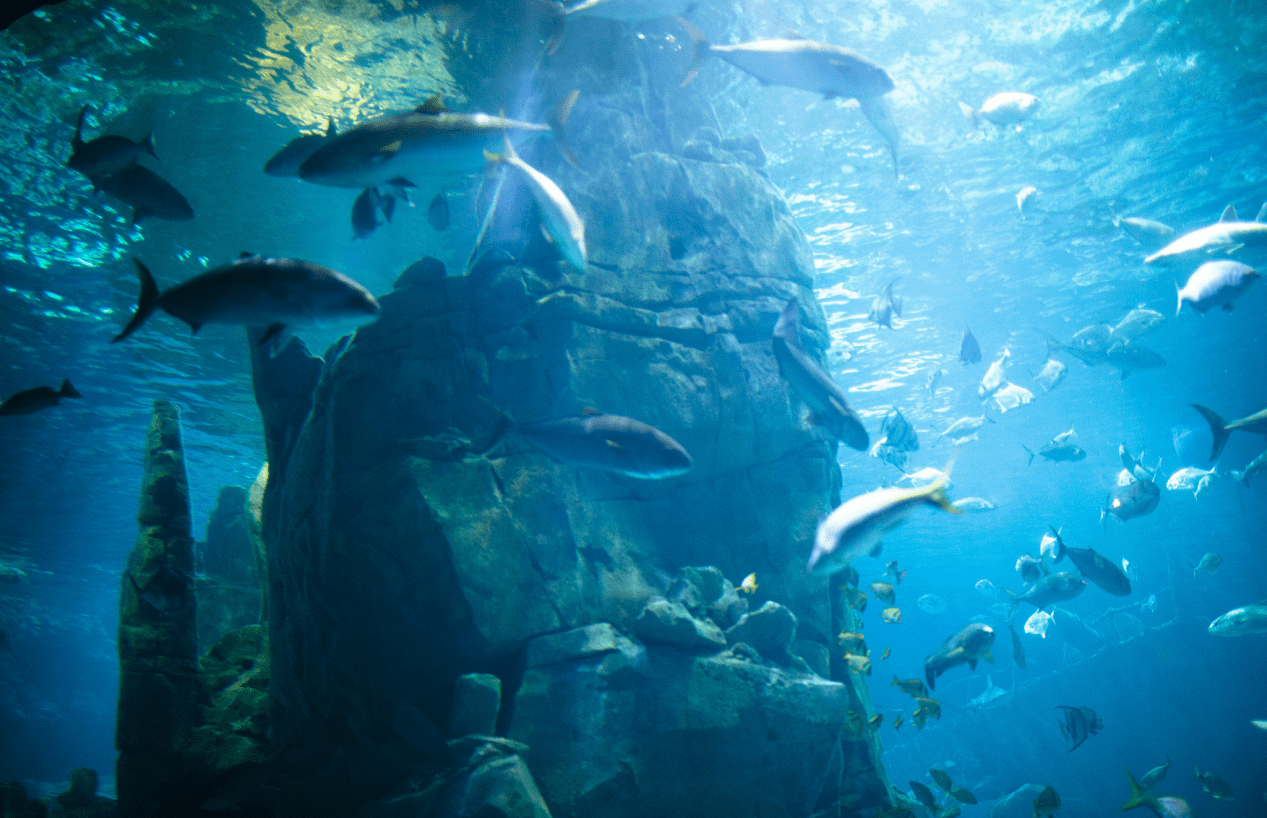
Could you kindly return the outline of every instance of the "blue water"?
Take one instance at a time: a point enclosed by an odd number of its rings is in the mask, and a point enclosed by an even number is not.
[[[1175,283],[1188,273],[1144,267],[1146,249],[1112,225],[1109,210],[1161,220],[1182,232],[1214,221],[1227,203],[1250,219],[1267,196],[1263,127],[1267,117],[1267,15],[1252,2],[764,2],[749,0],[694,12],[717,43],[780,35],[786,30],[853,48],[888,68],[898,86],[888,97],[903,140],[896,180],[885,144],[852,103],[759,83],[716,59],[699,74],[725,128],[752,130],[815,253],[818,294],[833,333],[832,372],[872,431],[894,405],[918,428],[923,444],[910,465],[943,467],[951,446],[932,447],[933,431],[981,410],[974,390],[988,363],[1008,348],[1011,380],[1036,392],[1035,400],[983,428],[954,464],[955,496],[985,496],[998,510],[966,517],[922,516],[888,539],[883,560],[860,562],[864,584],[879,578],[889,558],[911,571],[898,590],[902,624],[881,624],[875,600],[865,617],[886,768],[898,788],[942,765],[983,800],[964,815],[985,815],[988,802],[1029,781],[1058,788],[1068,815],[1114,815],[1127,796],[1123,764],[1139,775],[1169,755],[1176,763],[1163,790],[1187,797],[1202,817],[1265,815],[1267,736],[1248,722],[1267,717],[1263,635],[1221,639],[1204,631],[1216,615],[1267,596],[1267,478],[1248,488],[1222,477],[1200,498],[1166,490],[1154,515],[1101,528],[1098,513],[1119,470],[1118,444],[1163,460],[1162,475],[1206,460],[1210,435],[1190,401],[1238,418],[1267,406],[1267,286],[1251,290],[1233,312],[1173,315]],[[249,251],[322,260],[381,293],[410,261],[432,254],[460,271],[476,230],[470,190],[452,192],[454,229],[441,235],[425,224],[425,200],[367,241],[349,241],[350,193],[261,175],[263,161],[300,130],[320,130],[331,113],[345,126],[439,92],[462,104],[460,85],[433,48],[442,33],[425,15],[396,14],[388,4],[311,9],[298,4],[222,2],[160,12],[145,2],[96,4],[73,0],[31,15],[0,35],[3,168],[0,178],[0,393],[71,378],[87,399],[0,423],[0,559],[25,571],[25,582],[0,585],[0,623],[11,649],[0,648],[0,780],[64,781],[75,765],[113,770],[114,638],[121,567],[134,539],[140,448],[154,397],[181,405],[195,530],[200,536],[220,485],[249,485],[265,458],[241,331],[209,327],[193,338],[164,317],[119,347],[107,343],[135,303],[134,254],[171,282]],[[1066,540],[1138,568],[1134,594],[1121,600],[1092,587],[1065,607],[1103,634],[1103,648],[1079,646],[1055,627],[1046,639],[1026,635],[1027,668],[1016,668],[1001,619],[994,666],[954,669],[937,684],[944,716],[921,731],[889,724],[912,706],[889,680],[922,675],[922,658],[991,603],[972,587],[980,578],[1019,591],[1015,557],[1036,547],[1048,525],[1062,526]],[[128,213],[64,167],[77,110],[92,102],[88,133],[154,134],[163,174],[191,199],[197,219],[127,226]],[[1029,381],[1046,359],[1041,330],[1065,340],[1087,324],[1116,321],[1140,304],[1168,317],[1145,341],[1168,365],[1121,380],[1109,367],[1088,368],[1065,355],[1068,379],[1048,396]],[[1043,105],[1020,129],[973,128],[957,109],[1005,89],[1036,94]],[[900,476],[890,464],[841,448],[846,498]],[[1070,754],[1056,726],[1056,705],[1092,706],[1106,729]],[[1073,425],[1088,456],[1077,463],[1027,462],[1022,445],[1036,448]],[[905,310],[891,332],[865,320],[871,299],[896,275]],[[1234,434],[1219,469],[1241,469],[1265,447],[1261,435]],[[1193,765],[1219,772],[1236,791],[1236,801],[1213,801],[1190,777]],[[655,47],[675,55],[685,39],[671,21],[634,27]],[[963,368],[956,358],[964,325],[979,338],[985,361]],[[1153,608],[1132,610],[1142,632],[1101,616],[1153,595]],[[1188,565],[1213,550],[1224,559],[1215,575],[1194,577]],[[926,593],[948,603],[938,616],[913,604]],[[1032,184],[1041,193],[1019,214],[1015,193]],[[975,708],[987,678],[1006,695]],[[931,368],[947,370],[933,396],[924,386]],[[1177,451],[1174,431],[1191,435]]]

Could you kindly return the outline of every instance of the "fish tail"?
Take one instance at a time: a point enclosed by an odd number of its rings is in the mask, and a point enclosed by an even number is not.
[[[71,383],[68,378],[63,380],[57,393],[63,398],[82,398],[83,396]]]
[[[710,49],[710,45],[705,35],[692,24],[680,16],[677,20],[685,30],[692,42],[693,50],[692,60],[679,86],[684,88],[696,77],[703,62],[708,56]]]
[[[159,159],[155,151],[152,138],[152,132],[145,135],[145,137],[140,144],[145,151],[155,159]]]
[[[1183,300],[1182,291],[1177,281],[1175,282],[1175,286],[1177,297],[1177,301],[1176,318],[1180,315],[1182,308]]]
[[[141,284],[141,290],[135,312],[129,322],[121,332],[112,339],[112,343],[116,343],[125,339],[143,324],[153,312],[157,309],[160,296],[160,292],[152,275],[146,266],[138,259],[134,258]]]
[[[979,123],[977,111],[963,102],[959,102],[958,104],[962,113],[972,124],[974,128],[979,127]]]
[[[1116,228],[1120,226],[1120,219],[1114,208],[1110,204],[1109,208],[1112,219],[1113,226]]]
[[[489,399],[481,396],[477,399],[486,406],[495,416],[495,427],[489,442],[482,448],[472,453],[480,457],[495,448],[516,425],[512,417]]]
[[[1053,527],[1048,526],[1056,540],[1056,545],[1055,556],[1053,561],[1057,563],[1063,560],[1067,553],[1067,550],[1058,530]]]
[[[1154,801],[1144,790],[1127,768],[1126,772],[1131,785],[1132,793],[1130,800],[1119,809],[1125,811],[1137,808],[1143,806],[1150,806]]]
[[[1027,465],[1032,465],[1032,462],[1035,456],[1035,453],[1023,444],[1021,444],[1023,449],[1029,454],[1029,459]]]
[[[1193,403],[1189,404],[1204,417],[1210,427],[1213,437],[1213,441],[1210,462],[1216,461],[1221,454],[1230,436],[1230,431],[1226,429],[1226,423],[1217,413],[1210,409],[1201,405]]]
[[[568,93],[553,111],[549,121],[550,127],[555,136],[561,151],[570,164],[579,168],[579,162],[567,142],[565,129],[566,123],[571,114],[580,93],[579,89]],[[513,150],[508,155],[513,156]]]

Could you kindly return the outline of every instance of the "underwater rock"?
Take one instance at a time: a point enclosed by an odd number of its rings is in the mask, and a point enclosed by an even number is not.
[[[1032,784],[1025,784],[1012,792],[996,800],[991,807],[989,813],[989,818],[1031,818],[1034,811],[1034,801],[1044,789],[1044,785]]]
[[[645,641],[669,644],[696,650],[716,652],[727,647],[727,641],[721,630],[712,621],[695,619],[684,605],[657,598],[647,604],[640,615],[631,625],[634,634]]]
[[[787,656],[788,649],[795,637],[797,622],[796,616],[786,607],[773,601],[767,601],[761,608],[744,614],[737,623],[725,632],[725,638],[729,644],[743,642],[755,648],[763,657],[777,661]]]
[[[114,800],[97,795],[98,787],[98,775],[96,771],[88,768],[76,768],[71,772],[69,789],[53,798],[48,807],[48,815],[63,818],[114,818],[117,814],[117,805]],[[11,811],[7,800],[0,798],[0,813],[7,818],[25,818],[29,813],[15,809]],[[15,798],[14,808],[19,804]]]
[[[501,703],[501,680],[490,674],[464,674],[456,680],[452,713],[449,724],[449,734],[453,736],[480,735],[494,735]]]
[[[734,587],[716,567],[683,567],[671,582],[665,593],[667,600],[684,604],[693,617],[709,617],[722,628],[728,627],[747,611],[748,604],[746,599],[739,596]]]
[[[178,773],[182,767],[181,751],[198,723],[199,688],[193,542],[178,409],[168,401],[156,400],[145,444],[137,542],[130,553],[122,583],[118,636],[120,674],[115,743],[120,753],[116,770],[119,811],[124,816],[163,816],[173,799],[179,799]]]
[[[591,625],[537,638],[528,643],[525,663],[528,668],[585,658],[613,651],[625,651],[636,643],[622,635],[608,622]]]
[[[248,490],[237,486],[224,486],[220,491],[208,523],[206,541],[196,545],[199,568],[197,579],[199,649],[205,651],[225,633],[259,622],[261,614],[261,570],[264,559],[257,525],[248,504]]]

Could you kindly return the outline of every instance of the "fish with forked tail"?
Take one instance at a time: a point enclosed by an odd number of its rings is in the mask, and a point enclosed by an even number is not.
[[[57,390],[47,386],[36,387],[18,392],[0,402],[0,415],[25,415],[55,406],[64,398],[82,398],[83,396],[66,378]]]
[[[1235,421],[1227,422],[1214,411],[1204,406],[1195,403],[1190,405],[1200,413],[1209,425],[1213,438],[1212,448],[1209,462],[1214,462],[1222,452],[1232,432],[1237,431],[1245,431],[1263,435],[1267,435],[1267,408]]]
[[[900,276],[891,281],[882,293],[874,299],[868,315],[869,319],[875,321],[878,325],[892,329],[892,315],[900,317],[902,313],[902,299],[893,297],[893,286],[900,280]]]
[[[150,133],[138,142],[122,136],[109,134],[101,135],[86,142],[82,138],[82,129],[85,116],[90,106],[86,104],[82,108],[77,119],[76,130],[72,142],[72,154],[66,166],[94,180],[118,172],[135,163],[142,154],[146,153],[157,159]]]
[[[1128,596],[1131,592],[1130,581],[1122,569],[1116,564],[1089,548],[1073,548],[1066,546],[1059,533],[1054,528],[1050,529],[1056,540],[1055,562],[1059,562],[1068,556],[1085,578],[1090,580],[1109,593],[1118,596]]]
[[[1125,811],[1145,806],[1159,818],[1195,818],[1191,808],[1184,799],[1174,796],[1161,796],[1156,798],[1149,796],[1136,780],[1131,773],[1126,770],[1132,791],[1131,799],[1119,809]]]

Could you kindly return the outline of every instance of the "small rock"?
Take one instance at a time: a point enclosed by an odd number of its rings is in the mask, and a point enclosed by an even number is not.
[[[682,145],[682,156],[686,158],[704,162],[719,162],[716,150],[713,145],[707,142],[699,140],[690,140]]]
[[[560,662],[576,660],[607,652],[621,650],[624,643],[631,643],[630,639],[620,634],[610,623],[599,623],[558,633],[545,635],[532,640],[528,643],[526,655],[526,668],[532,668]]]
[[[716,129],[706,126],[702,126],[697,128],[692,137],[691,141],[703,142],[715,148],[723,146],[723,141],[719,133]]]
[[[728,138],[721,140],[720,147],[732,153],[743,161],[756,167],[764,166],[766,162],[766,156],[759,140],[755,134],[747,134],[746,136],[735,138]],[[752,157],[750,162],[747,157]]]
[[[663,598],[655,598],[647,605],[633,624],[633,632],[645,641],[667,643],[695,649],[717,650],[724,649],[727,645],[726,637],[712,621],[694,619],[683,604],[670,602]]]
[[[726,631],[726,637],[729,643],[744,642],[752,646],[766,658],[783,657],[795,636],[797,621],[795,615],[784,606],[772,601],[767,601],[761,608],[743,615],[738,622]]]
[[[449,726],[449,734],[453,736],[480,735],[494,735],[501,702],[501,683],[499,678],[490,674],[466,674],[456,679],[453,705]]]
[[[723,594],[726,581],[720,570],[711,566],[705,567],[686,567],[681,569],[671,582],[664,596],[671,602],[682,603],[693,616],[699,617],[706,615],[708,607]]]

